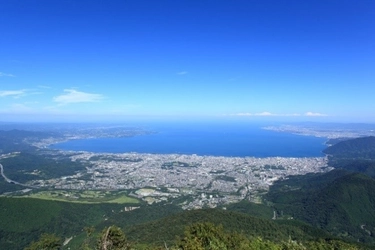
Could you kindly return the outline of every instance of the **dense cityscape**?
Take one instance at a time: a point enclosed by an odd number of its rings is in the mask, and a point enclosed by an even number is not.
[[[246,199],[257,203],[260,194],[266,192],[271,184],[277,180],[292,175],[301,175],[309,173],[324,172],[328,171],[332,168],[327,167],[327,157],[295,158],[271,157],[265,158],[243,157],[221,157],[190,155],[168,154],[164,155],[158,154],[140,154],[136,153],[114,154],[98,154],[86,152],[59,152],[69,157],[73,161],[79,161],[87,165],[86,171],[73,175],[54,179],[29,181],[26,185],[42,188],[81,190],[131,190],[130,195],[146,201],[150,204],[186,195],[195,198],[191,201],[180,205],[185,209],[201,208],[205,206],[215,207],[219,204],[226,204]],[[35,170],[32,174],[39,174]]]

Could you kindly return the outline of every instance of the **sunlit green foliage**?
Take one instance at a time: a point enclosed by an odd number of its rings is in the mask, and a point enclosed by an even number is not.
[[[39,239],[38,241],[32,242],[29,246],[24,249],[26,250],[57,250],[61,248],[62,243],[60,238],[52,234],[42,234]]]
[[[190,226],[185,230],[184,237],[180,239],[174,249],[185,250],[265,250],[356,250],[361,249],[354,245],[336,240],[323,240],[323,239],[315,241],[301,242],[294,241],[290,239],[286,241],[276,242],[263,239],[259,237],[248,238],[243,234],[226,232],[222,226],[216,226],[211,223],[197,223]]]
[[[180,244],[179,243],[179,248],[186,250],[189,249],[193,250],[214,249],[220,249],[224,250],[229,248],[229,240],[226,236],[224,232],[222,227],[216,227],[210,223],[198,223],[191,226],[185,231],[185,235]]]
[[[92,226],[88,227],[85,227],[84,230],[86,234],[86,237],[82,244],[80,248],[80,250],[88,250],[92,249],[90,247],[92,244],[93,239],[93,235],[95,231],[95,228]]]
[[[131,250],[130,245],[125,236],[124,232],[118,227],[113,225],[107,228],[104,228],[99,238],[97,249],[102,250]]]

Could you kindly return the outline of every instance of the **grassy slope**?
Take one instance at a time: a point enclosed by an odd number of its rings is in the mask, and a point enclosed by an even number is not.
[[[34,198],[38,199],[58,201],[75,203],[88,204],[114,203],[119,204],[136,204],[141,202],[137,198],[127,196],[127,192],[121,191],[91,191],[81,190],[77,191],[67,190],[45,190],[41,191],[34,192],[16,197],[30,198]]]

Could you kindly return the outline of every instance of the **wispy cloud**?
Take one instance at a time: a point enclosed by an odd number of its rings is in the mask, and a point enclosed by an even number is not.
[[[27,104],[21,103],[13,103],[6,106],[2,106],[0,109],[0,113],[7,114],[28,114],[35,113],[35,110]]]
[[[315,116],[316,118],[316,116],[320,117],[324,116],[328,116],[329,115],[320,113],[312,112],[307,112],[303,115],[306,116]]]
[[[302,116],[299,114],[295,114],[297,113],[291,114],[277,114],[269,112],[264,111],[266,112],[254,113],[241,113],[231,114],[231,116]]]
[[[5,72],[0,72],[0,77],[16,77],[12,74],[4,73]]]
[[[26,95],[27,91],[28,90],[22,89],[20,90],[8,90],[0,91],[0,97],[9,97],[18,98]]]
[[[260,113],[256,113],[253,115],[258,116],[273,116],[277,115],[269,112],[262,112]]]
[[[177,75],[185,75],[189,73],[186,71],[180,71],[182,72],[177,72]]]
[[[300,116],[317,117],[323,117],[328,116],[328,115],[320,113],[311,112],[307,112],[303,114],[295,113],[281,114],[268,112],[264,111],[266,112],[254,113],[242,113],[230,114],[230,116],[263,116],[267,117],[268,116],[287,117],[296,117]]]
[[[16,103],[11,105],[10,110],[11,111],[15,113],[19,113],[20,112],[24,113],[28,113],[33,111],[33,109],[26,105],[21,103]]]
[[[65,105],[73,103],[74,103],[97,102],[103,99],[105,97],[103,95],[99,94],[88,93],[75,90],[76,89],[64,89],[64,94],[55,97],[52,99],[60,105]]]

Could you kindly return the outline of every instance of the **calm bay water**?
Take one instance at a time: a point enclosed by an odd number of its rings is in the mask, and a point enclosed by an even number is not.
[[[83,151],[87,151],[99,153],[120,153],[131,152],[144,153],[167,154],[175,153],[220,156],[230,156],[243,157],[247,156],[262,157],[314,157],[323,156],[322,150],[326,147],[324,143],[326,139],[264,130],[259,126],[251,125],[225,124],[202,124],[198,125],[169,125],[159,126],[155,129],[157,133],[148,135],[120,138],[108,138],[86,139],[73,140],[52,145],[51,148],[64,150]]]

